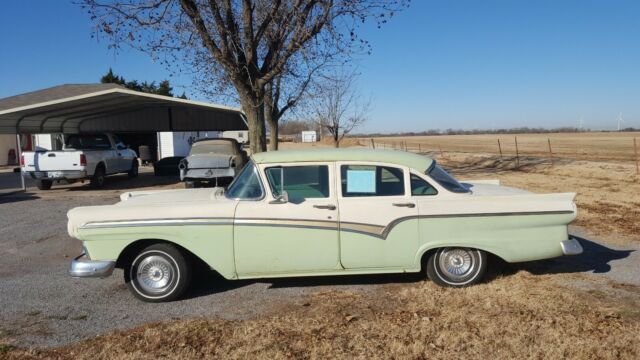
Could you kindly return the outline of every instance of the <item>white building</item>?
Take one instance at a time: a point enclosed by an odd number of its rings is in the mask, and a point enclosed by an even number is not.
[[[316,131],[302,131],[301,134],[301,142],[306,143],[310,142],[314,142],[318,141],[317,139],[317,135]]]

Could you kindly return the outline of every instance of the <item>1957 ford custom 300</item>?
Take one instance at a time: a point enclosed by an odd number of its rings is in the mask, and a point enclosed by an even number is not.
[[[429,158],[407,152],[355,149],[300,150],[256,153],[225,192],[221,189],[191,189],[124,193],[118,204],[75,208],[69,211],[68,233],[83,242],[85,253],[72,261],[70,274],[77,277],[104,277],[110,275],[115,267],[123,268],[125,280],[134,295],[145,301],[169,301],[178,297],[188,288],[193,264],[201,261],[227,279],[406,272],[424,271],[433,282],[446,286],[467,286],[481,281],[487,264],[487,254],[492,254],[509,262],[521,262],[582,253],[580,243],[568,235],[567,225],[576,218],[575,193],[538,194],[499,185],[498,181],[478,181],[460,183]]]

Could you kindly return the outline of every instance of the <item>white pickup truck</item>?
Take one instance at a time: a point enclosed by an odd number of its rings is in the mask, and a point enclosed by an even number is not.
[[[23,176],[28,176],[36,180],[38,188],[42,190],[50,189],[54,181],[65,180],[70,183],[80,180],[89,179],[92,186],[101,188],[104,184],[106,174],[128,173],[131,178],[138,176],[138,162],[136,153],[123,144],[116,135],[108,134],[74,134],[65,136],[63,150],[38,150],[34,152],[26,152],[22,154],[20,161]]]

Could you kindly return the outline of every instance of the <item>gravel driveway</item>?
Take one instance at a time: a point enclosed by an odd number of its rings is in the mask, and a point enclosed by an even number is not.
[[[212,274],[203,275],[187,299],[167,304],[145,304],[133,298],[123,283],[121,270],[106,279],[75,279],[67,276],[69,260],[81,251],[80,243],[66,234],[66,211],[77,206],[110,204],[118,201],[117,191],[93,191],[80,188],[55,191],[0,196],[0,338],[8,338],[23,346],[54,346],[72,342],[116,329],[124,329],[145,323],[170,319],[201,316],[240,319],[275,311],[289,304],[297,304],[307,294],[326,288],[345,288],[354,291],[374,291],[388,283],[421,281],[420,275],[366,276],[335,278],[312,278],[256,282],[244,281],[225,281]],[[616,247],[592,240],[582,240],[586,250],[582,256],[561,258],[534,264],[517,265],[534,273],[578,272],[591,273],[619,282],[640,285],[640,245]],[[579,235],[581,229],[574,229]]]

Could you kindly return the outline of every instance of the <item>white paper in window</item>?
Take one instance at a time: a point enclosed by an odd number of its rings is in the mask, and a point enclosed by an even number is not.
[[[347,193],[369,193],[376,194],[376,170],[347,170]]]

